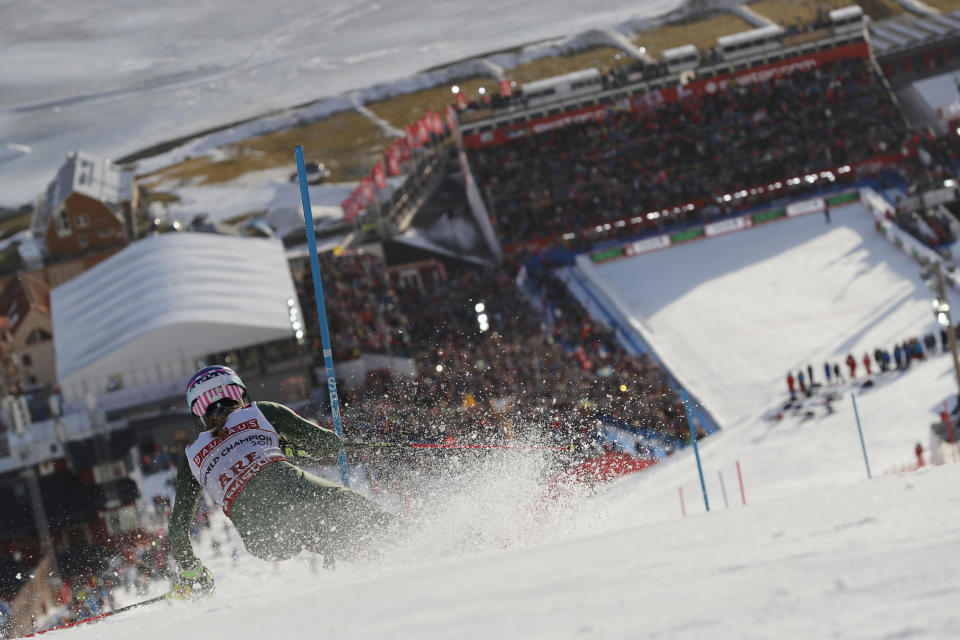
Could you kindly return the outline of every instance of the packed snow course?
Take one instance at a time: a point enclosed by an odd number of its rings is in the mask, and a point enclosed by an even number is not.
[[[80,3],[9,0],[0,4],[0,87],[0,205],[19,205],[33,200],[51,179],[67,152],[78,149],[114,159],[152,145],[280,110],[275,116],[233,128],[204,146],[190,145],[183,153],[197,154],[221,144],[354,107],[352,92],[362,90],[361,100],[373,100],[433,86],[444,80],[444,72],[425,74],[419,71],[492,51],[535,43],[532,51],[500,55],[504,67],[524,59],[524,55],[544,56],[585,30],[622,26],[628,32],[643,20],[678,7],[682,0],[612,1],[586,11],[577,0],[541,0],[520,5],[507,1],[434,3],[416,0],[390,4],[364,0],[322,3],[294,0],[266,4],[175,0],[158,7],[112,0]],[[487,71],[475,67],[458,69],[461,77]],[[293,114],[292,106],[320,101]]]
[[[894,344],[934,331],[939,346],[939,330],[931,306],[932,295],[921,276],[921,268],[876,232],[873,218],[859,203],[832,209],[830,224],[821,213],[791,219],[594,267],[605,292],[614,291],[615,303],[630,314],[631,326],[652,345],[660,359],[725,428],[703,444],[705,474],[712,495],[720,499],[720,472],[731,498],[736,489],[736,461],[740,460],[747,488],[754,498],[764,500],[855,481],[866,476],[851,395],[855,392],[871,471],[877,475],[911,464],[915,444],[930,445],[930,423],[937,421],[943,402],[958,392],[950,353],[938,354],[905,370],[878,374],[874,364],[871,388],[860,387],[866,381],[862,357],[880,347],[893,352]],[[789,398],[785,377],[812,364],[815,382],[825,383],[824,362],[839,363],[845,382],[827,387],[803,403],[803,409],[781,411]],[[685,496],[700,494],[696,471],[684,470],[663,487],[665,504],[677,505],[677,483],[686,476]],[[857,380],[851,380],[844,361],[849,353],[857,359]],[[949,289],[952,308],[957,310],[960,297]],[[833,395],[830,415],[826,407],[827,391]]]
[[[780,421],[766,418],[786,402],[785,371],[886,346],[933,329],[927,290],[915,265],[874,231],[872,219],[860,205],[834,209],[830,225],[819,215],[773,223],[739,233],[599,266],[598,272],[633,312],[636,325],[684,384],[714,411],[724,430],[700,443],[712,512],[705,513],[693,452],[687,448],[648,471],[607,485],[544,498],[544,459],[507,452],[453,460],[445,476],[421,493],[411,532],[374,562],[342,564],[333,571],[311,569],[308,556],[272,565],[240,553],[234,567],[229,550],[238,543],[234,532],[227,541],[219,518],[198,545],[198,554],[217,576],[218,592],[206,602],[147,607],[92,625],[55,632],[77,638],[160,638],[270,634],[290,638],[704,638],[807,638],[958,637],[960,620],[954,605],[960,591],[960,531],[954,514],[960,506],[960,465],[929,467],[907,474],[891,472],[911,462],[913,443],[924,440],[940,401],[956,389],[949,355],[937,355],[902,372],[874,375],[875,386],[866,390],[848,381],[835,388],[834,414],[827,414],[820,392],[798,415],[788,410]],[[849,395],[857,393],[874,478],[868,481]],[[747,505],[742,505],[734,465],[741,461]],[[209,545],[214,536],[226,543],[218,556]],[[683,487],[687,517],[682,515],[678,489]],[[727,499],[723,499],[718,472],[725,474]]]

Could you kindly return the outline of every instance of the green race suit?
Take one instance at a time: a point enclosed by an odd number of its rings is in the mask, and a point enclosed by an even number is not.
[[[292,557],[305,548],[339,557],[379,537],[395,518],[374,502],[343,486],[304,471],[283,459],[269,464],[250,480],[235,499],[228,514],[249,553],[265,560],[282,560]],[[343,442],[334,432],[314,424],[282,405],[270,402],[255,402],[256,406],[281,437],[311,458],[320,458],[337,454]],[[197,561],[188,538],[203,489],[190,468],[188,456],[184,456],[178,466],[175,503],[169,526],[169,535],[173,553],[180,567],[193,566]]]

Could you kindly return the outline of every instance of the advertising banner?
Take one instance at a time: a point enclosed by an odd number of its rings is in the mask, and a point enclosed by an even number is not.
[[[704,229],[701,227],[695,227],[670,235],[671,243],[675,245],[690,241],[704,237]]]
[[[663,235],[657,236],[637,241],[626,246],[626,256],[634,256],[643,254],[657,250],[669,247],[671,243],[669,235]]]
[[[625,247],[621,246],[618,246],[592,253],[590,257],[594,263],[600,263],[616,259],[625,255]]]
[[[707,224],[704,228],[706,236],[710,237],[732,232],[743,230],[749,228],[752,224],[751,218],[744,217],[740,217]]]
[[[807,214],[823,212],[826,205],[824,198],[815,198],[810,200],[790,204],[786,207],[785,212],[788,217],[794,217]]]

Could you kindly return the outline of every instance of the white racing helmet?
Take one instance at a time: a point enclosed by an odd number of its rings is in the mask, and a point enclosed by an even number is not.
[[[208,428],[205,424],[204,418],[209,406],[223,399],[232,399],[244,404],[249,403],[246,387],[236,372],[228,367],[219,365],[213,365],[201,369],[192,377],[187,386],[186,393],[187,402],[193,416],[194,422],[198,429],[202,431]]]

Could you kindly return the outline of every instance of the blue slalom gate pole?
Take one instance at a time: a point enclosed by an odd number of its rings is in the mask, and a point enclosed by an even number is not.
[[[302,146],[296,145],[295,152],[306,231],[318,317],[320,328],[328,392],[335,432],[343,440],[343,435],[339,403],[324,298],[322,281],[316,244],[315,232],[307,180]],[[340,448],[338,460],[342,484],[349,487],[349,468],[344,448]]]
[[[687,392],[685,388],[681,388],[684,405],[696,459],[700,482],[704,500],[706,511],[710,511],[709,501],[706,489],[696,436],[691,414]]]
[[[861,423],[858,412],[857,404],[855,399],[855,395],[851,392],[851,398],[853,406],[861,445],[867,473],[868,479],[872,479],[869,463],[862,431]]]

